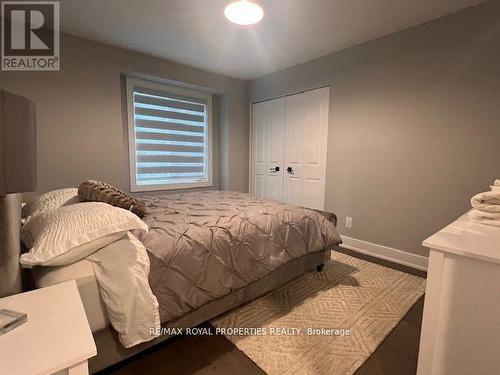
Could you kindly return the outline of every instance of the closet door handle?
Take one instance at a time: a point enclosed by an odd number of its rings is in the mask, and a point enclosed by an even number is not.
[[[287,170],[287,172],[292,173],[293,173],[293,168],[292,167],[288,167]]]
[[[280,169],[279,166],[277,166],[273,168],[270,168],[270,171],[273,172],[279,172]]]

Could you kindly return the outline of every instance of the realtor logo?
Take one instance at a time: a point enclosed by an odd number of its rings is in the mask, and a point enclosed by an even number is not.
[[[59,55],[59,1],[2,1],[2,22],[1,69],[7,71],[58,71],[60,66]]]

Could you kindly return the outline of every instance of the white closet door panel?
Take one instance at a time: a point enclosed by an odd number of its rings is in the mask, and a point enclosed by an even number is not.
[[[270,138],[268,143],[269,147],[269,161],[272,166],[279,166],[282,173],[284,153],[284,142],[285,120],[285,99],[275,99],[266,103],[270,106],[269,111],[270,114],[269,133]]]
[[[324,205],[328,127],[329,87],[286,97],[285,154],[284,200],[293,204],[312,208],[323,209]],[[292,168],[291,172],[286,171],[288,167]]]
[[[301,205],[305,207],[315,208],[319,209],[323,209],[324,203],[324,199],[320,202],[320,198],[324,193],[324,186],[322,182],[319,178],[306,178],[303,183],[304,185],[304,193],[303,200]]]
[[[267,185],[266,180],[266,176],[256,174],[255,177],[255,188],[254,195],[258,197],[263,197],[267,196],[267,192],[266,187]]]
[[[267,176],[266,171],[268,156],[268,149],[265,142],[267,129],[265,125],[265,107],[261,104],[257,104],[253,106],[253,120],[254,124],[253,131],[253,147],[254,169],[255,176],[254,177],[254,194],[259,197],[265,197],[267,194]]]
[[[303,196],[301,179],[291,176],[286,176],[284,182],[284,201],[288,203],[301,206],[303,205],[302,196]]]
[[[305,127],[307,113],[307,105],[301,96],[303,94],[298,94],[286,97],[286,112],[285,116],[286,120],[285,131],[285,168],[292,168],[292,172],[287,171],[284,180],[284,200],[289,203],[297,205],[303,205],[305,193],[302,178],[304,171],[304,165],[302,164],[306,140]]]
[[[285,100],[282,98],[254,104],[252,117],[253,121],[253,146],[254,168],[254,194],[259,197],[283,200],[283,165],[284,143],[285,111]]]
[[[283,175],[279,176],[275,176],[269,175],[268,178],[268,185],[267,183],[268,191],[266,197],[268,198],[277,200],[282,201],[283,199]]]

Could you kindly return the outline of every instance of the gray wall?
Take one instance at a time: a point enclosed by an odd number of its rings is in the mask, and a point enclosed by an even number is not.
[[[326,208],[339,214],[341,233],[351,237],[425,255],[421,241],[468,209],[470,195],[485,189],[500,171],[500,2],[496,1],[474,8],[258,79],[249,83],[177,64],[149,56],[67,35],[62,36],[62,70],[58,72],[0,72],[0,87],[29,98],[36,103],[38,116],[38,192],[65,186],[75,186],[87,178],[103,179],[124,189],[129,189],[127,139],[122,104],[121,72],[129,71],[202,86],[220,94],[215,99],[214,143],[215,187],[243,191],[248,190],[248,99],[260,100],[326,85],[331,85],[330,131],[328,156]],[[345,215],[354,217],[353,229],[349,230],[343,227]]]
[[[331,86],[330,120],[328,148],[326,208],[338,213],[340,232],[350,237],[392,247],[414,253],[426,255],[426,250],[421,247],[421,241],[453,220],[469,208],[469,198],[475,193],[486,190],[494,178],[500,177],[500,2],[496,1],[468,10],[255,80],[250,83],[250,99],[256,101],[326,85]],[[344,216],[353,216],[353,229],[344,228]]]
[[[216,188],[248,191],[248,102],[246,82],[199,70],[127,50],[67,35],[62,35],[61,48],[61,72],[0,72],[0,87],[31,99],[36,104],[38,136],[38,193],[65,186],[76,186],[84,180],[90,178],[102,179],[125,190],[129,190],[128,155],[128,145],[124,113],[122,109],[123,90],[121,78],[121,72],[133,72],[205,87],[218,94],[214,101],[214,182]]]

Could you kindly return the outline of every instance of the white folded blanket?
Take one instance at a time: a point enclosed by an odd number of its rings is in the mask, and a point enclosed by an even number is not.
[[[495,213],[500,213],[500,191],[496,190],[480,193],[474,196],[471,200],[471,204],[473,208],[483,211]]]
[[[150,332],[156,332],[160,325],[159,304],[151,290],[148,280],[150,264],[148,255],[144,245],[129,232],[121,239],[108,245],[86,258],[92,262],[94,271],[99,287],[101,296],[103,300],[111,323],[118,333],[119,340],[126,349],[143,342],[150,341],[156,337]]]
[[[498,213],[491,213],[474,209],[469,212],[469,218],[473,221],[482,224],[496,226],[500,227],[500,212]]]

